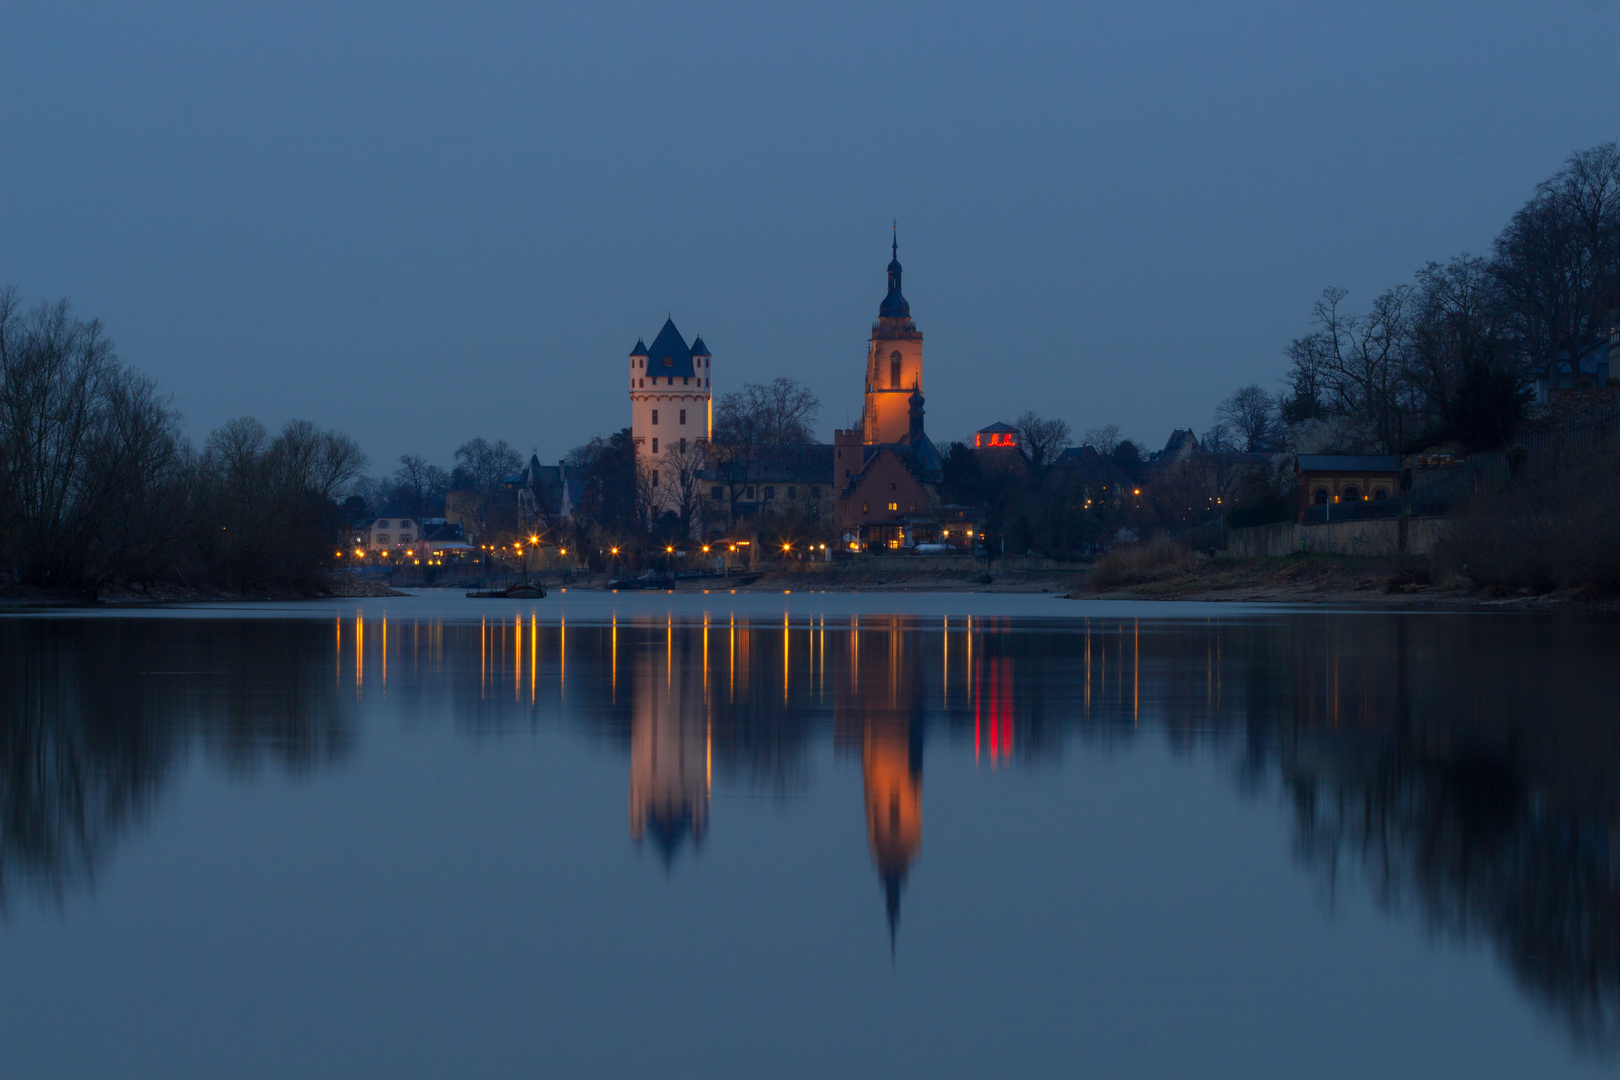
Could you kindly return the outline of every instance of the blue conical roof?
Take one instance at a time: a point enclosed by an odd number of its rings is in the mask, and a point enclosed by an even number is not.
[[[692,343],[691,352],[693,356],[713,357],[700,336]]]
[[[655,339],[648,353],[647,374],[653,377],[691,377],[695,373],[692,352],[671,320],[666,318],[666,322]]]
[[[633,357],[639,357],[648,355],[647,349],[642,339],[638,337],[635,347],[629,355]]]

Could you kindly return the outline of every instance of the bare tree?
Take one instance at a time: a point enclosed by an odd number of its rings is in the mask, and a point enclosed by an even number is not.
[[[278,480],[292,488],[309,494],[320,500],[331,500],[365,468],[367,458],[352,438],[335,431],[322,431],[308,420],[293,420],[288,422],[270,446],[269,455]]]
[[[471,490],[487,494],[498,489],[503,480],[520,472],[523,468],[523,458],[502,439],[492,445],[481,437],[472,439],[457,448],[451,486],[457,490]]]
[[[19,576],[39,584],[90,587],[125,568],[112,562],[105,517],[110,514],[140,515],[139,495],[150,493],[179,460],[178,417],[156,394],[152,382],[121,367],[99,321],[79,321],[65,300],[23,313],[15,289],[0,290],[0,505],[4,544]]]
[[[1279,436],[1278,406],[1273,396],[1258,385],[1250,385],[1236,391],[1218,405],[1215,412],[1216,428],[1224,433],[1230,432],[1245,452],[1264,452],[1273,448]]]
[[[1573,367],[1605,338],[1613,321],[1613,310],[1620,302],[1620,149],[1612,142],[1573,154],[1558,173],[1544,181],[1495,242],[1494,270],[1508,317],[1508,325],[1525,369],[1553,377],[1564,363]]]
[[[660,478],[661,509],[672,509],[679,519],[682,536],[693,537],[699,535],[702,525],[702,486],[707,456],[705,443],[695,441],[688,444],[684,439],[666,446],[655,462]]]
[[[817,397],[794,379],[781,377],[768,384],[745,384],[740,391],[725,394],[716,402],[714,431],[708,463],[714,473],[724,479],[728,490],[727,527],[735,525],[738,504],[746,487],[757,482],[767,448],[814,441],[813,424],[821,406]]]
[[[1019,451],[1025,462],[1033,473],[1040,474],[1056,460],[1066,446],[1070,436],[1069,426],[1063,420],[1055,418],[1043,418],[1033,411],[1026,411],[1016,419],[1015,425],[1019,432]]]
[[[1418,272],[1405,374],[1416,405],[1436,419],[1446,414],[1466,373],[1480,368],[1495,369],[1508,365],[1506,325],[1498,279],[1486,259],[1461,254],[1443,265],[1432,261]]]
[[[1121,435],[1119,427],[1113,423],[1099,427],[1090,429],[1085,432],[1083,439],[1084,444],[1093,447],[1102,457],[1110,457],[1121,442]]]
[[[393,497],[398,503],[411,507],[407,512],[414,516],[434,516],[428,512],[436,505],[442,512],[444,500],[449,490],[449,473],[416,455],[403,455],[399,458],[400,466],[394,475]]]
[[[1342,305],[1348,291],[1334,287],[1327,288],[1313,307],[1314,332],[1294,342],[1289,351],[1298,371],[1309,372],[1310,380],[1318,380],[1329,396],[1329,408],[1354,420],[1361,427],[1362,440],[1388,453],[1396,450],[1401,438],[1402,395],[1406,388],[1404,367],[1409,327],[1408,313],[1413,289],[1403,284],[1376,297],[1370,311],[1360,316],[1347,312]]]

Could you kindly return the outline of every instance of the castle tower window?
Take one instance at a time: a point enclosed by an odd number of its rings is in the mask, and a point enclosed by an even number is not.
[[[658,451],[658,438],[654,437],[652,440],[652,453],[657,455]]]
[[[679,412],[679,423],[684,426],[687,422],[685,409],[681,409]]]
[[[659,471],[655,469],[652,472],[652,486],[656,488],[659,484]]]
[[[686,448],[686,444],[687,440],[683,437],[679,441],[680,450],[684,452]]]
[[[901,354],[898,352],[893,352],[890,358],[890,389],[901,389]]]
[[[651,415],[651,422],[653,425],[657,425],[659,421],[658,409],[653,409]]]

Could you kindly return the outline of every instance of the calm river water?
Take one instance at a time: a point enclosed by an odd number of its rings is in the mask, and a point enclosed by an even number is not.
[[[204,607],[0,618],[0,1077],[850,1076],[1547,1077],[1614,1073],[1620,1062],[1620,621],[1591,615],[1337,613],[964,595],[608,595],[571,592],[533,603],[434,595],[336,604]]]

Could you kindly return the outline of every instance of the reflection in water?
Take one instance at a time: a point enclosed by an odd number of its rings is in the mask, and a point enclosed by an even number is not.
[[[707,828],[710,792],[709,724],[698,659],[691,655],[697,643],[684,633],[677,641],[671,626],[660,650],[647,641],[635,661],[630,781],[630,830],[637,842],[650,831],[668,866],[687,833],[700,846]]]
[[[352,712],[331,681],[331,628],[320,624],[75,620],[71,621],[0,621],[0,904],[25,884],[59,897],[70,884],[89,880],[118,837],[148,813],[165,781],[194,749],[234,774],[251,774],[270,764],[297,773],[347,757],[355,743]]]
[[[712,791],[749,789],[787,798],[808,789],[813,756],[830,742],[836,760],[861,770],[866,832],[894,946],[903,892],[922,860],[922,768],[925,746],[967,756],[1003,784],[1072,752],[1115,751],[1149,735],[1179,752],[1228,761],[1241,791],[1284,793],[1300,865],[1319,876],[1329,897],[1365,888],[1385,910],[1444,936],[1491,943],[1518,983],[1592,1049],[1620,1048],[1620,807],[1615,624],[1590,618],[1322,615],[1195,621],[1084,620],[1061,626],[979,618],[934,622],[902,617],[764,619],[718,614],[693,622],[647,617],[568,627],[523,615],[463,623],[354,617],[331,624],[216,620],[41,620],[0,622],[0,799],[0,898],[16,890],[19,878],[52,892],[91,873],[194,748],[236,774],[273,764],[293,772],[347,759],[357,744],[358,709],[377,708],[390,720],[447,719],[473,739],[554,724],[627,756],[630,832],[635,843],[649,835],[670,870],[689,835],[696,850],[709,831]]]

